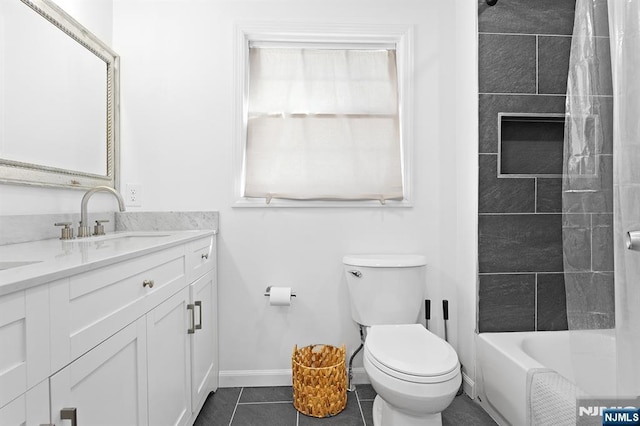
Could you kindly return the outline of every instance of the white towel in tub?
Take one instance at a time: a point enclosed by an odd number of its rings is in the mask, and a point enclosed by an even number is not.
[[[536,368],[528,371],[527,376],[527,425],[536,426],[574,426],[576,423],[576,403],[577,389],[575,385],[553,370],[544,368]]]

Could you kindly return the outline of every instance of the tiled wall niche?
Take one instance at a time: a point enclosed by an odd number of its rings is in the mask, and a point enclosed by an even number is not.
[[[548,159],[531,162],[531,145],[522,146],[508,153],[501,152],[499,135],[513,139],[527,137],[516,129],[523,124],[514,119],[501,128],[499,117],[556,117],[564,115],[566,86],[574,15],[575,0],[504,0],[491,7],[481,0],[478,2],[479,16],[479,285],[478,328],[479,332],[552,330],[567,329],[567,324],[562,249],[562,182],[557,172],[562,153],[556,146],[541,153]],[[511,171],[504,163],[498,168],[501,153],[510,155]],[[541,131],[541,125],[532,118],[524,126]],[[558,126],[546,126],[549,133],[557,137]]]
[[[562,166],[565,118],[563,114],[528,114],[498,113],[498,167],[497,174],[499,178],[530,177],[553,177],[557,178],[562,176]]]

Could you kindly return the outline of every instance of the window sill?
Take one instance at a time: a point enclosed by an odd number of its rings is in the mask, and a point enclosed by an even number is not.
[[[234,208],[408,208],[413,207],[412,201],[406,199],[401,201],[388,200],[383,204],[376,200],[346,201],[329,200],[325,201],[321,200],[302,200],[272,199],[268,205],[264,198],[245,198],[243,197],[236,200],[232,206]]]

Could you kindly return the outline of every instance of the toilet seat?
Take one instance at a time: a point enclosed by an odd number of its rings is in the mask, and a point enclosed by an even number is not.
[[[418,324],[384,325],[373,326],[369,328],[365,342],[365,355],[376,368],[389,375],[398,379],[416,383],[438,383],[455,378],[460,372],[460,367],[457,355],[454,349],[445,341]]]

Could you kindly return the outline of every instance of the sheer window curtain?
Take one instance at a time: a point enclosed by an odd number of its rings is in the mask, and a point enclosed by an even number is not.
[[[374,49],[251,47],[249,53],[249,79],[244,197],[265,198],[268,203],[273,198],[304,200],[390,200],[403,200],[403,188],[396,62],[394,49]]]

